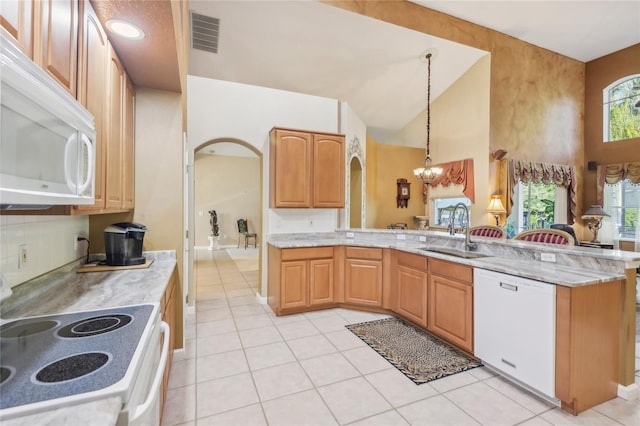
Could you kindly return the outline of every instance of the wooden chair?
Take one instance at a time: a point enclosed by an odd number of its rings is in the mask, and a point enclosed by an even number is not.
[[[258,247],[257,246],[257,234],[248,232],[248,223],[246,218],[237,219],[238,235],[238,247],[239,249],[241,239],[244,237],[244,248],[247,249],[250,239],[253,238],[254,248]]]
[[[536,229],[524,231],[516,235],[513,239],[531,242],[562,245],[573,246],[575,245],[573,237],[567,232],[557,229]]]
[[[491,225],[483,225],[479,226],[473,227],[470,230],[470,235],[479,237],[492,238],[502,239],[506,239],[506,233],[504,229],[497,226]]]

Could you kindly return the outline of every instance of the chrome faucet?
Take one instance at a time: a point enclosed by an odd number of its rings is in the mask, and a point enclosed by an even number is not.
[[[465,251],[473,250],[477,247],[476,243],[472,242],[470,238],[470,219],[468,207],[463,203],[458,203],[454,208],[451,215],[448,228],[450,235],[455,235],[455,215],[457,211],[460,207],[464,210],[466,218],[465,235]]]

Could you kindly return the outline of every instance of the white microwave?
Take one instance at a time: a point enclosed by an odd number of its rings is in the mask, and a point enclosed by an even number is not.
[[[94,203],[95,147],[95,130],[93,116],[74,98],[8,40],[0,35],[1,66],[0,155],[0,209],[44,208],[54,205],[85,205]]]

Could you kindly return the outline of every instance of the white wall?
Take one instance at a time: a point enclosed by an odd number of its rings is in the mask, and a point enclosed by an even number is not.
[[[366,206],[364,193],[366,195],[366,139],[367,129],[366,125],[357,114],[345,101],[340,104],[340,133],[344,134],[346,142],[345,169],[345,192],[346,196],[345,205],[347,207],[339,212],[339,220],[340,228],[345,228],[349,227],[350,207],[350,164],[352,156],[357,156],[361,159],[362,173],[362,187],[360,188],[362,196],[362,204],[361,208],[362,214],[361,221],[362,225],[366,223]],[[354,144],[356,138],[361,149],[361,156],[354,152],[350,149]]]
[[[87,248],[86,242],[79,242],[75,248],[74,240],[77,236],[88,237],[89,231],[88,216],[2,216],[0,218],[0,271],[3,281],[11,287],[15,286],[85,256]],[[18,267],[19,261],[19,254],[23,246],[27,250],[27,262]]]

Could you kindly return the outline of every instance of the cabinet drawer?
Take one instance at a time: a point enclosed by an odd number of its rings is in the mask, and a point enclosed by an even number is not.
[[[349,258],[365,259],[380,260],[382,259],[382,249],[373,248],[355,247],[346,247],[346,257]]]
[[[428,257],[420,255],[397,251],[397,261],[399,265],[408,267],[409,268],[426,272],[428,267]]]
[[[319,247],[301,248],[283,249],[281,253],[281,261],[296,260],[314,259],[327,258],[332,258],[334,250],[332,246],[330,247]]]
[[[470,283],[473,283],[473,269],[472,267],[455,263],[432,258],[430,266],[431,273],[435,274]]]

